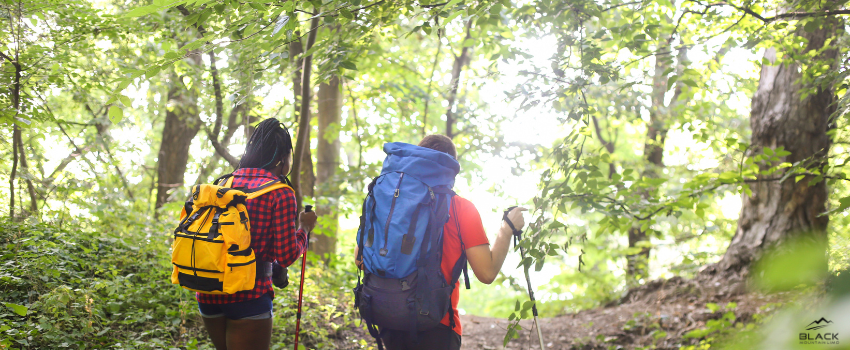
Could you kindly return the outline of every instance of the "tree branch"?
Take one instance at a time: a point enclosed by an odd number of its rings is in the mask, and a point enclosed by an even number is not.
[[[816,12],[789,12],[770,17],[765,17],[749,8],[737,5],[724,1],[715,3],[705,4],[695,1],[701,5],[706,6],[706,10],[711,7],[720,6],[730,6],[759,20],[766,24],[773,22],[777,20],[798,19],[813,17],[820,17],[844,15],[850,14],[850,10],[846,9],[836,10],[828,10]]]
[[[215,50],[211,50],[207,52],[210,62],[210,70],[215,100],[215,107],[216,117],[214,127],[211,132],[208,127],[204,126],[205,131],[217,154],[224,158],[233,168],[237,168],[239,162],[218,139],[221,131],[223,115],[224,114],[223,99],[220,79],[218,70],[216,64]],[[202,38],[206,35],[206,31],[202,24],[196,23],[194,25],[198,32],[198,37]],[[182,4],[175,7],[186,17],[190,16],[191,12],[186,9]],[[231,116],[230,119],[235,117]]]
[[[355,101],[351,88],[349,84],[345,84],[346,87],[349,93],[349,98],[351,101],[351,109],[353,118],[355,125],[355,133],[357,137],[359,149],[358,165],[358,169],[362,168],[362,153],[363,148],[362,141],[362,137],[360,133],[360,129],[358,120],[356,112],[356,108]]]
[[[10,57],[6,55],[1,51],[0,52],[0,57],[1,57],[6,60],[13,64],[17,63],[16,62],[10,58]]]
[[[601,11],[601,12],[605,12],[624,6],[639,4],[643,3],[643,1],[632,1],[634,2],[629,2],[623,3],[606,8]]]
[[[452,73],[452,78],[450,87],[450,91],[446,113],[446,136],[453,139],[453,134],[452,129],[454,125],[454,120],[452,111],[458,93],[460,77],[463,68],[467,63],[469,55],[469,47],[464,45],[459,56],[455,57]],[[471,31],[472,21],[471,19],[466,22],[466,35],[464,40],[471,38]]]
[[[98,127],[98,126],[95,122],[95,126],[97,130],[97,138],[103,146],[109,158],[111,163],[115,169],[123,185],[128,196],[131,200],[135,200],[135,197],[131,187],[125,177],[112,154],[109,146],[107,140],[105,140],[105,128]],[[84,106],[86,110],[90,112],[95,119],[99,118],[87,103],[85,103]]]
[[[438,43],[437,52],[434,59],[428,84],[426,95],[423,117],[422,134],[423,137],[426,136],[427,120],[428,116],[429,104],[431,99],[432,87],[436,67],[438,63],[442,47],[442,41],[438,36]]]

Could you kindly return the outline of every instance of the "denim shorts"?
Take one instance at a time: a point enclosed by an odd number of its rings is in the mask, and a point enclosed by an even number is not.
[[[268,293],[259,298],[246,301],[226,304],[212,304],[198,303],[199,312],[203,318],[214,318],[225,317],[232,320],[243,319],[252,319],[256,320],[263,319],[268,319],[273,317],[272,306],[272,297]]]

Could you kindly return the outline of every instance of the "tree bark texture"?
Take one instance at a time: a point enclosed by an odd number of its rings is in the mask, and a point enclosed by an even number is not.
[[[764,147],[776,148],[781,146],[791,153],[783,161],[793,164],[802,161],[808,164],[810,169],[822,169],[826,164],[831,141],[826,132],[831,128],[830,117],[836,110],[835,92],[832,85],[815,87],[815,92],[801,99],[804,86],[801,82],[802,75],[799,63],[771,65],[763,63],[758,88],[752,99],[750,120],[752,132],[750,154],[759,154]],[[826,183],[821,181],[811,186],[807,183],[813,178],[809,176],[797,182],[792,175],[788,180],[755,182],[751,184],[752,196],[742,195],[743,204],[736,232],[724,256],[719,264],[721,271],[746,273],[751,265],[761,257],[767,249],[775,248],[790,240],[800,239],[816,245],[826,253],[828,216],[819,216],[825,211],[828,193]],[[836,28],[841,27],[836,18],[826,20],[822,27],[810,33],[801,30],[797,33],[808,41],[805,52],[823,49],[825,42],[836,34]],[[821,52],[814,60],[835,67],[838,51],[834,46]],[[772,63],[776,63],[777,51],[771,47],[765,51],[765,58]]]
[[[336,235],[338,224],[337,210],[339,194],[335,189],[337,184],[335,177],[340,165],[340,153],[339,126],[341,117],[342,99],[339,78],[335,75],[326,83],[320,84],[318,94],[318,135],[316,173],[317,198],[321,198],[324,205],[317,207],[317,214],[328,220],[324,220],[327,224],[321,227],[321,231],[328,234],[317,234],[313,247],[315,252],[321,256],[328,254],[336,254]]]
[[[155,208],[157,209],[169,201],[169,192],[173,189],[184,185],[184,175],[189,157],[189,148],[192,141],[200,129],[202,123],[199,117],[198,101],[198,89],[194,86],[185,86],[182,77],[175,74],[174,78],[169,87],[165,121],[162,134],[162,139],[158,156],[158,184]],[[198,66],[201,64],[199,55],[189,55],[190,59],[194,65]]]
[[[297,139],[294,152],[295,152],[292,170],[292,182],[295,192],[298,213],[302,210],[303,203],[302,198],[303,192],[301,174],[303,163],[302,159],[305,153],[305,148],[310,149],[310,143],[309,133],[310,123],[310,112],[309,108],[311,99],[311,91],[310,80],[312,68],[312,54],[303,58],[301,85],[301,100]],[[319,17],[314,17],[310,23],[310,32],[308,36],[305,51],[309,51],[315,41],[319,25]]]
[[[461,51],[460,55],[455,57],[452,70],[452,79],[450,83],[450,88],[448,100],[448,106],[446,112],[446,136],[451,139],[455,136],[454,131],[455,117],[453,111],[459,88],[460,76],[464,66],[468,65],[470,58],[470,49],[468,46],[464,46]],[[464,40],[471,38],[471,32],[472,20],[468,20],[466,24],[466,35]]]

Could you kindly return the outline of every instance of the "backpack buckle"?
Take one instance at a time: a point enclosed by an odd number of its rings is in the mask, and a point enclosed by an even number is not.
[[[399,194],[400,190],[399,189],[395,189],[394,195],[394,199],[395,198],[399,197]]]

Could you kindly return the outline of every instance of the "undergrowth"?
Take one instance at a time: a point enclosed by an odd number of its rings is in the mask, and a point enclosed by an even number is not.
[[[89,225],[67,225],[62,228],[50,223],[22,223],[0,220],[0,327],[0,349],[212,349],[203,330],[193,293],[171,284],[170,248],[167,233],[152,234],[143,230],[119,233]],[[308,349],[332,349],[334,340],[343,328],[352,326],[351,300],[346,291],[350,286],[346,278],[338,278],[339,270],[316,263],[308,267],[302,323],[301,343]],[[284,349],[292,347],[295,325],[295,306],[300,268],[300,261],[291,270],[291,284],[285,290],[276,289],[273,349]]]

